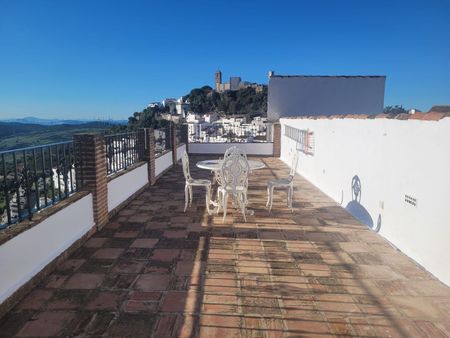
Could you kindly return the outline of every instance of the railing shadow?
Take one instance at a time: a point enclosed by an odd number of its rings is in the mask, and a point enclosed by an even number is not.
[[[183,319],[178,325],[186,325],[194,327],[190,337],[196,336],[201,332],[221,332],[226,336],[237,330],[242,332],[253,331],[262,333],[321,334],[336,334],[329,326],[343,324],[339,318],[354,314],[362,318],[369,315],[360,309],[362,305],[372,311],[371,316],[385,320],[402,336],[409,336],[392,312],[392,308],[381,301],[363,282],[364,273],[360,271],[336,250],[336,243],[328,241],[319,241],[322,248],[334,257],[334,267],[341,270],[338,278],[333,275],[336,271],[316,271],[314,265],[329,266],[319,254],[307,249],[289,260],[288,246],[297,239],[308,240],[309,233],[321,233],[323,224],[308,226],[308,230],[298,229],[284,229],[280,231],[279,224],[280,217],[285,211],[268,215],[267,223],[273,225],[264,228],[264,237],[248,236],[252,232],[259,233],[258,222],[252,222],[252,217],[245,223],[218,224],[218,217],[203,213],[202,222],[202,268],[204,275],[200,277],[193,275],[199,282],[191,287],[195,292],[195,302],[187,297],[185,304],[193,316],[185,323]],[[355,197],[348,209],[359,212],[357,219],[369,227],[373,227],[373,222],[369,214],[360,204],[360,182],[356,175],[353,185]],[[284,311],[299,312],[307,317],[288,316],[289,326],[268,327],[267,320],[286,321],[285,315],[280,313],[279,299],[286,301],[304,301],[298,305],[288,305],[283,307]],[[254,243],[249,250],[240,252],[237,247],[242,240]],[[311,266],[311,270],[297,268],[294,263],[299,261]],[[271,177],[277,176],[278,171],[269,167],[267,171]],[[354,331],[351,335],[368,337],[372,335]],[[367,323],[368,326],[383,328],[383,323]],[[309,208],[313,215],[322,206],[314,206]],[[259,177],[255,189],[259,191],[263,188]],[[202,173],[193,167],[191,171],[201,178]],[[217,296],[218,301],[210,303],[209,296]],[[289,212],[281,218],[292,219],[293,215]],[[198,194],[194,199],[203,202],[202,195]],[[218,312],[205,310],[215,306]],[[355,291],[349,291],[348,285],[354,286]],[[361,302],[355,303],[355,297],[361,298]],[[197,211],[204,209],[198,203]],[[270,217],[279,220],[271,223]],[[264,212],[264,206],[257,211]],[[281,231],[285,238],[280,238]],[[299,274],[301,269],[305,275]]]
[[[393,328],[395,334],[405,337],[410,335],[402,325],[395,307],[369,283],[370,277],[340,246],[357,229],[372,234],[349,216],[347,212],[316,191],[312,185],[297,176],[294,197],[294,213],[287,208],[284,193],[277,194],[271,214],[265,208],[265,181],[285,176],[289,169],[277,159],[264,158],[267,168],[250,175],[250,207],[257,212],[244,222],[240,213],[231,209],[224,224],[221,215],[207,215],[204,203],[204,189],[194,190],[193,206],[184,213],[184,183],[181,166],[177,165],[134,200],[104,228],[94,235],[92,242],[71,256],[72,263],[84,264],[77,271],[80,277],[105,274],[107,278],[90,295],[106,293],[108,297],[119,297],[122,302],[107,299],[106,308],[93,315],[108,322],[95,335],[171,337],[257,336],[272,335],[299,336],[313,335],[356,336],[362,337],[379,336],[379,332]],[[97,317],[88,317],[93,311],[84,308],[72,311],[82,315],[84,320],[77,329],[77,336],[88,335],[83,327],[96,324]],[[192,157],[191,172],[195,178],[210,178],[210,172],[196,168],[194,163],[206,157]],[[70,272],[59,271],[56,275],[72,280],[74,267],[70,267]],[[76,329],[69,324],[66,330],[74,330],[60,335],[73,336]],[[52,300],[45,300],[46,304],[40,311],[47,311]],[[63,291],[71,293],[63,284]],[[20,314],[22,310],[18,309],[14,314]],[[89,303],[95,300],[89,296]]]

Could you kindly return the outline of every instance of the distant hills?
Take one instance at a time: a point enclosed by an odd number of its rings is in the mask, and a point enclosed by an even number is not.
[[[116,126],[108,122],[83,122],[76,124],[55,124],[51,125],[35,124],[20,122],[0,122],[0,151],[39,145],[64,141],[72,139],[74,133],[91,132],[109,132],[112,128]]]
[[[8,119],[0,120],[0,123],[4,122],[5,123],[12,123],[29,124],[49,126],[54,125],[79,125],[89,123],[106,123],[112,125],[117,125],[126,124],[128,120],[87,120],[83,119],[79,120],[61,119],[44,119],[30,116],[30,117],[19,118],[15,119]]]

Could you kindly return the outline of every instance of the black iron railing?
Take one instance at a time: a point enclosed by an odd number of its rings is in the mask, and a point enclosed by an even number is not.
[[[241,125],[227,124],[215,124],[211,125],[208,125],[204,127],[200,125],[196,125],[189,131],[189,142],[211,143],[220,142],[240,142],[244,143],[261,142],[268,142],[267,135],[267,126],[264,124],[260,125],[246,124]]]
[[[181,125],[179,124],[177,124],[175,130],[176,135],[175,133],[176,144],[178,145],[182,143],[181,138],[182,140],[181,133]]]
[[[82,170],[78,170],[79,177],[76,177],[76,168],[79,164],[75,162],[73,141],[69,141],[34,147],[25,148],[0,152],[0,228],[4,228],[27,218],[31,219],[33,214],[52,205],[76,192],[82,184]]]
[[[130,166],[142,160],[145,147],[145,143],[143,134],[143,130],[136,132],[131,132],[109,135],[105,135],[106,152],[107,162],[107,174],[110,175],[122,170],[126,170]]]
[[[155,129],[154,131],[155,145],[155,156],[157,157],[159,156],[166,151],[168,147],[168,143],[166,142],[166,138],[167,132],[166,134],[166,129]]]

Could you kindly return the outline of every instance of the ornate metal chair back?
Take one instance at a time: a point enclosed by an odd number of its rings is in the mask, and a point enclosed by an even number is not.
[[[225,151],[224,155],[224,159],[225,159],[229,156],[230,156],[234,154],[238,154],[238,155],[247,159],[247,155],[246,155],[245,151],[235,146],[232,146]]]
[[[223,160],[221,170],[221,175],[222,185],[226,188],[232,190],[236,190],[243,187],[246,188],[248,184],[248,176],[250,168],[245,153],[241,152],[235,152],[227,155]]]
[[[190,174],[189,163],[189,158],[187,152],[185,151],[182,157],[182,163],[184,178],[185,176],[186,181],[190,181],[192,178]]]

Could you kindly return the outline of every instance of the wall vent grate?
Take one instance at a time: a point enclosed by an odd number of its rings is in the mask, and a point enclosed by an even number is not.
[[[405,194],[405,202],[410,205],[416,207],[417,207],[417,198],[413,197],[409,195]]]

